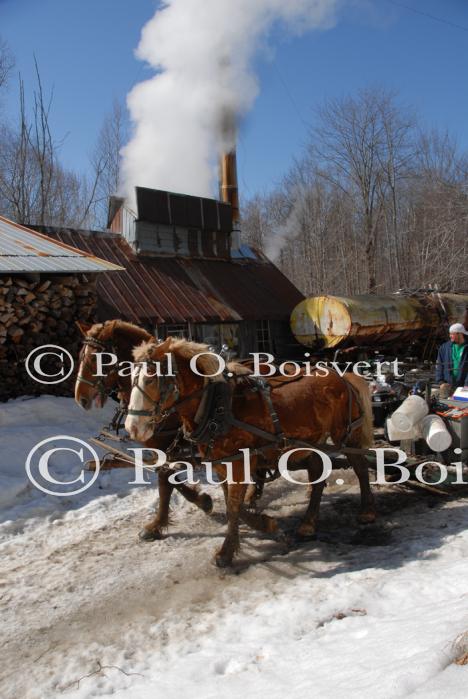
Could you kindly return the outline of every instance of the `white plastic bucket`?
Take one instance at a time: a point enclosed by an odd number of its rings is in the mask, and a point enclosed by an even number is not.
[[[424,417],[421,423],[421,432],[429,447],[434,452],[439,453],[444,451],[450,447],[452,443],[452,437],[445,424],[440,416],[431,414]]]
[[[388,418],[386,423],[388,438],[390,442],[404,440],[419,439],[421,436],[419,428],[419,425],[414,426],[408,431],[402,431],[397,429],[392,421],[392,418]]]
[[[408,432],[416,425],[428,414],[429,410],[426,402],[422,397],[415,395],[410,395],[405,400],[392,415],[391,418],[393,425],[399,432]]]

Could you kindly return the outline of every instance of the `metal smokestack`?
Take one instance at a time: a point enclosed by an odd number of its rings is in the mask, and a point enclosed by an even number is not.
[[[229,152],[221,156],[220,198],[223,202],[231,204],[233,224],[235,229],[239,228],[240,219],[239,202],[237,174],[237,168],[236,151],[234,149]]]
[[[235,148],[221,156],[220,167],[220,200],[231,205],[233,226],[231,245],[231,249],[238,249],[240,245],[240,215],[237,170],[236,150]]]

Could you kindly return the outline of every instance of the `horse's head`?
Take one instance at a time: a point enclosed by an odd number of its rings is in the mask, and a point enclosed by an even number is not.
[[[163,342],[157,344],[153,341],[145,342],[134,350],[133,354],[135,363],[132,389],[125,423],[125,427],[131,438],[143,442],[148,440],[153,434],[155,427],[167,418],[178,397],[178,386],[176,377],[167,375],[167,355],[170,351],[171,343],[173,338],[169,338]]]
[[[107,375],[103,377],[97,376],[96,353],[113,352],[112,339],[112,323],[90,324],[76,323],[83,336],[83,345],[79,357],[80,361],[75,386],[75,400],[84,410],[89,410],[95,401],[96,407],[103,407],[109,394],[118,386],[119,378],[115,367],[110,369]]]
[[[145,342],[133,351],[134,364],[134,378],[125,426],[131,437],[139,441],[145,441],[151,437],[155,428],[169,416],[177,412],[185,428],[194,420],[203,394],[203,390],[209,381],[224,381],[218,355],[205,344],[200,344],[181,338],[168,337],[164,342],[155,343],[154,340]],[[247,373],[244,367],[236,365],[235,372]],[[168,371],[170,365],[172,372]]]

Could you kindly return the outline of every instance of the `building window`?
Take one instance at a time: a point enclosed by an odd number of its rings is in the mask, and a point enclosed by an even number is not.
[[[220,349],[220,330],[219,325],[213,324],[198,324],[196,330],[197,340],[201,342],[209,345],[216,349]]]
[[[224,323],[222,324],[199,324],[196,328],[196,335],[198,340],[213,347],[218,352],[224,344],[227,346],[232,356],[237,356],[239,344],[239,324],[235,323]]]
[[[265,320],[261,320],[256,322],[256,343],[258,352],[269,352],[271,347],[271,341],[270,332],[269,321]]]
[[[165,338],[170,336],[180,338],[190,339],[189,332],[188,323],[182,323],[180,324],[169,324],[165,326]]]

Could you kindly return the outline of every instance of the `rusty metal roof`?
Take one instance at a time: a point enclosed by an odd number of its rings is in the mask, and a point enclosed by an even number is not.
[[[98,294],[108,316],[120,317],[132,322],[173,323],[233,322],[243,320],[288,320],[292,310],[304,297],[288,279],[270,262],[261,256],[256,259],[243,259],[234,261],[193,259],[170,257],[137,257],[127,242],[118,234],[48,228],[40,229],[56,240],[105,259],[114,264],[125,267],[125,271],[98,275]]]
[[[123,269],[121,267],[70,246],[61,242],[53,241],[47,236],[0,216],[0,273],[58,272],[106,272]]]

